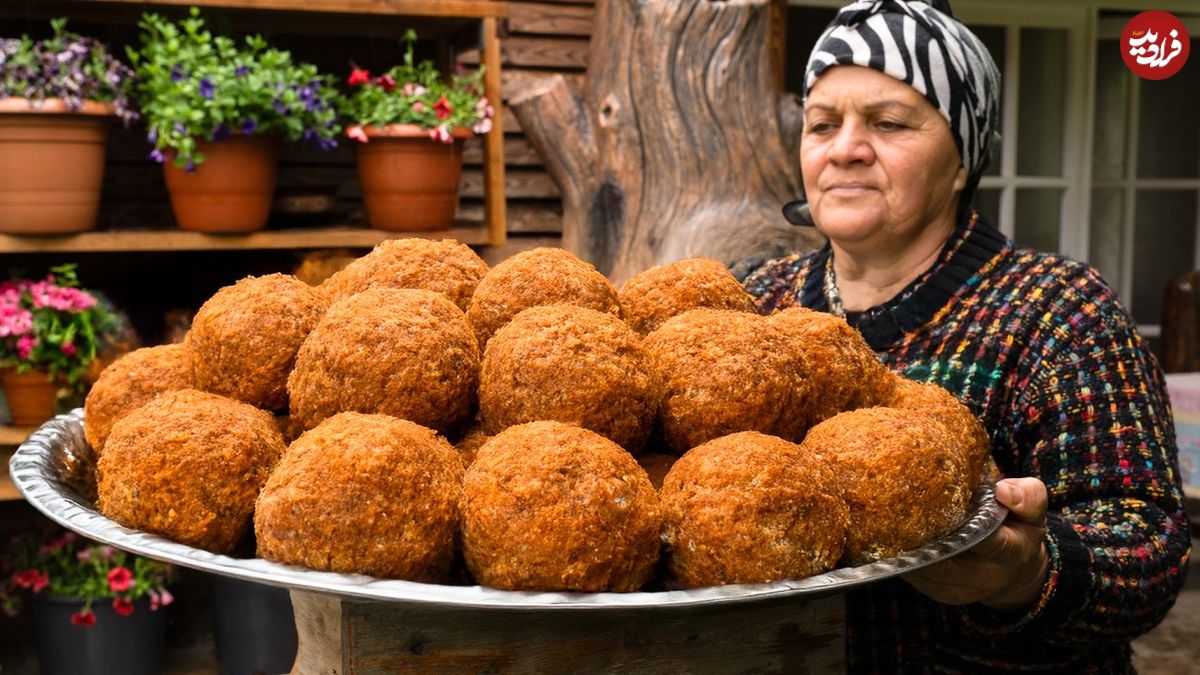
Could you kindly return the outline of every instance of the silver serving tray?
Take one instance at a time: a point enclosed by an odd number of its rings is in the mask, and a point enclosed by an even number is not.
[[[101,515],[94,509],[95,456],[84,438],[82,408],[45,423],[21,445],[10,461],[10,476],[27,501],[51,519],[88,538],[148,557],[211,573],[277,586],[370,601],[404,602],[515,610],[667,608],[753,602],[788,597],[810,597],[843,591],[913,571],[958,554],[972,547],[998,528],[1008,511],[994,500],[994,484],[983,484],[973,492],[972,513],[956,530],[910,552],[862,566],[842,568],[803,579],[761,584],[732,585],[673,591],[617,593],[525,592],[499,590],[480,586],[450,586],[319,571],[253,558],[245,559],[216,554],[125,527]]]

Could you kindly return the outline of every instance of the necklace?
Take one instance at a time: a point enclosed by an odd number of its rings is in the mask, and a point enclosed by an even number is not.
[[[824,274],[824,292],[830,312],[834,315],[841,318],[845,318],[845,313],[841,296],[837,286],[835,273],[833,263],[833,253],[832,250],[826,260]]]

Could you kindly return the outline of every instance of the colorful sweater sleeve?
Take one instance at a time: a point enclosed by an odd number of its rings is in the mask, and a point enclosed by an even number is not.
[[[1046,326],[1045,353],[1034,357],[1032,377],[1013,405],[1013,453],[1024,474],[1040,478],[1049,489],[1048,546],[1051,561],[1049,577],[1038,604],[1025,616],[1003,618],[977,605],[965,608],[968,622],[981,631],[996,634],[1037,634],[1044,640],[1068,642],[1126,641],[1154,627],[1170,608],[1184,580],[1190,548],[1189,528],[1179,485],[1174,430],[1159,367],[1111,291],[1091,271],[1072,284],[1056,310],[1057,326]]]

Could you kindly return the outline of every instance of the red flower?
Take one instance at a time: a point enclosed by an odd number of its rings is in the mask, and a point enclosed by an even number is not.
[[[73,625],[84,627],[88,627],[93,626],[96,622],[96,617],[94,613],[88,610],[83,610],[77,613],[76,613],[71,616],[71,621]]]
[[[437,119],[444,119],[448,117],[453,113],[452,108],[445,96],[442,96],[435,104],[434,108],[435,108]]]
[[[112,602],[112,607],[117,614],[121,616],[130,616],[134,611],[134,605],[130,600],[123,598],[114,598]]]
[[[132,573],[126,568],[122,566],[118,566],[109,571],[107,577],[109,584],[110,590],[115,593],[125,592],[129,589],[132,583],[133,577]]]
[[[34,584],[38,579],[39,571],[31,569],[29,570],[24,570],[14,573],[12,580],[15,585],[20,588],[32,588]]]
[[[49,585],[49,577],[47,573],[39,571],[35,576],[32,583],[31,589],[33,593],[39,593]]]
[[[349,85],[360,85],[368,83],[370,80],[370,73],[367,69],[352,68],[352,71],[347,81]]]
[[[388,73],[377,78],[376,83],[387,92],[390,93],[396,88],[397,84],[394,78]]]

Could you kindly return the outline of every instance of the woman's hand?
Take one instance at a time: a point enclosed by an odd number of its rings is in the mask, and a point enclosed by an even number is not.
[[[977,602],[997,611],[1017,612],[1029,609],[1037,601],[1047,577],[1049,560],[1045,544],[1046,518],[1048,499],[1046,487],[1039,479],[1026,477],[998,481],[995,493],[997,501],[1010,510],[1009,516],[996,532],[965,553],[906,575],[904,579],[920,591],[939,602],[952,605],[959,605]]]

